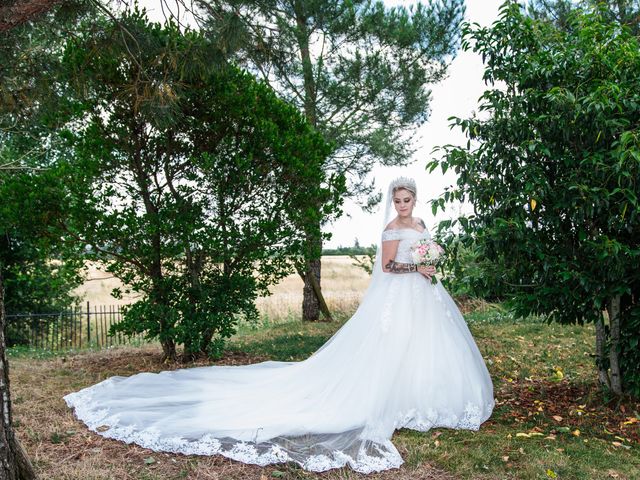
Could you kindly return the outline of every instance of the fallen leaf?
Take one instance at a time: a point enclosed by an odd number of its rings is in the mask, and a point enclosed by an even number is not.
[[[558,415],[555,415],[552,417],[555,421],[560,422],[563,420],[563,417],[562,417]]]
[[[547,469],[546,474],[549,478],[557,478],[557,474],[552,470],[551,469]]]
[[[577,429],[573,431],[572,434],[573,435],[577,437],[580,436],[581,433],[579,429]]]
[[[627,450],[631,448],[630,446],[622,444],[623,443],[615,441],[611,443],[616,447],[621,447],[627,449]]]

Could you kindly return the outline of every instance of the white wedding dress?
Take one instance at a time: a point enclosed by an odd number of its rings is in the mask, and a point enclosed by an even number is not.
[[[261,465],[292,461],[311,471],[322,471],[347,465],[356,471],[366,473],[399,467],[404,461],[391,441],[394,430],[404,428],[425,431],[437,427],[477,430],[491,414],[494,406],[493,387],[487,368],[461,314],[450,296],[440,283],[434,285],[419,273],[386,273],[379,270],[374,276],[358,310],[322,347],[303,362],[270,361],[246,366],[212,366],[114,377],[64,397],[79,419],[102,436],[140,445],[151,450],[204,455],[220,454],[242,462]],[[412,262],[409,247],[416,240],[430,234],[408,228],[384,231],[382,240],[399,240],[396,262]]]

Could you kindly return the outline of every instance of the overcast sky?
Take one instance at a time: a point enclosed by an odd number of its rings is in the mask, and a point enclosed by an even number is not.
[[[448,172],[444,176],[439,169],[431,173],[426,172],[425,165],[431,158],[434,147],[449,144],[465,144],[466,140],[459,130],[451,130],[447,118],[454,116],[464,118],[477,108],[477,101],[485,88],[482,78],[483,68],[479,55],[469,52],[458,52],[449,69],[448,77],[440,83],[432,87],[431,115],[428,121],[419,128],[415,144],[416,148],[412,164],[407,167],[376,167],[372,174],[375,178],[378,189],[386,191],[389,181],[401,175],[415,178],[418,189],[419,209],[413,213],[423,218],[429,229],[433,229],[439,220],[456,215],[454,210],[433,217],[426,203],[430,199],[439,196],[447,185],[455,184],[455,172]],[[324,229],[332,234],[332,239],[325,243],[325,248],[352,245],[357,237],[361,245],[369,245],[378,242],[381,228],[381,214],[376,212],[370,214],[365,212],[351,201],[346,201],[344,207],[344,215],[338,220]],[[483,25],[489,25],[497,18],[499,7],[505,0],[466,0],[466,20]],[[158,21],[163,19],[159,0],[140,0],[139,3],[146,8],[151,19]],[[401,5],[408,6],[417,2],[409,0],[383,0],[387,6]],[[182,19],[193,25],[183,14]]]

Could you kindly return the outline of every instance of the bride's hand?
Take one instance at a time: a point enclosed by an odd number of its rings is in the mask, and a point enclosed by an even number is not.
[[[418,272],[420,273],[428,279],[430,280],[432,276],[436,273],[436,268],[433,266],[418,266]]]

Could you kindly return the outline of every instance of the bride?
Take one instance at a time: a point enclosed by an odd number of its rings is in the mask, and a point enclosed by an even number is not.
[[[211,366],[115,377],[63,397],[78,417],[100,435],[160,451],[205,455],[219,454],[246,463],[262,465],[292,461],[312,472],[347,466],[365,474],[401,466],[403,459],[390,439],[395,429],[406,428],[423,431],[438,427],[476,430],[491,415],[494,405],[492,382],[480,353],[458,308],[441,284],[431,284],[434,267],[416,267],[411,260],[410,245],[420,238],[430,238],[423,221],[411,215],[417,200],[415,181],[402,177],[390,183],[385,204],[384,224],[371,281],[357,312],[318,350],[301,363],[268,361],[245,366]]]

